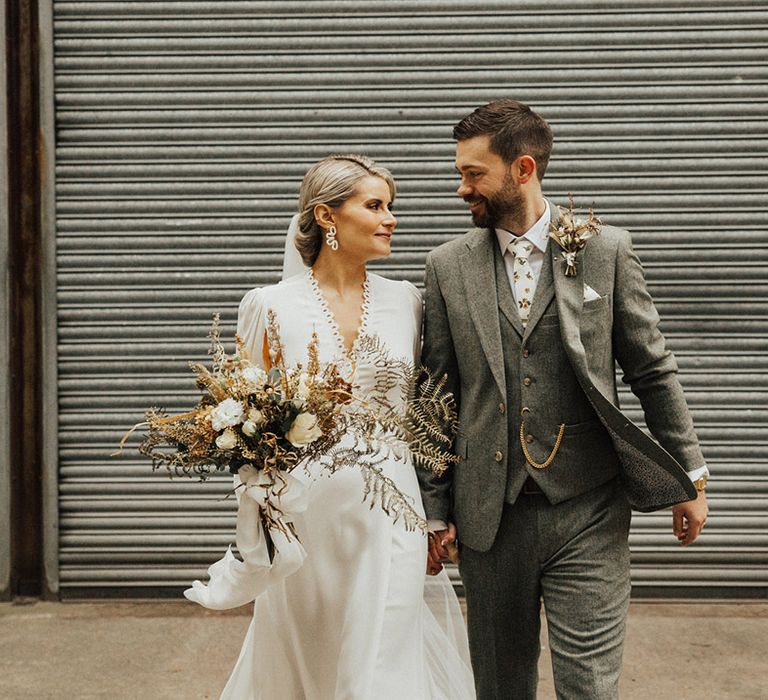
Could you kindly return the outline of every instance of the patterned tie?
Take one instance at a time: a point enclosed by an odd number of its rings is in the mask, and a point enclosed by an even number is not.
[[[533,248],[533,244],[525,238],[519,238],[508,247],[514,257],[513,274],[515,299],[516,299],[519,315],[524,329],[527,323],[535,290],[535,279],[528,258]]]

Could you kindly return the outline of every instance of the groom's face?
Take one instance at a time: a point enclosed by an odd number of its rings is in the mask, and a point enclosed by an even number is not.
[[[483,135],[457,142],[456,167],[462,181],[456,192],[470,205],[470,212],[475,226],[486,228],[496,228],[505,220],[523,207],[524,199],[519,187],[512,177],[513,165],[507,163],[497,154],[490,150],[490,136]]]

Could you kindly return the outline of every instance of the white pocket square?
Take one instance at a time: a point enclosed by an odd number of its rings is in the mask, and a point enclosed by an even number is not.
[[[600,295],[593,289],[588,285],[584,283],[584,301],[586,302],[598,299],[600,298]]]

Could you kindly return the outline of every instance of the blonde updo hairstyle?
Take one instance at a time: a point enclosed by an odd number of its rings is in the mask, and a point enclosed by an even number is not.
[[[389,187],[391,200],[394,200],[396,192],[394,180],[390,172],[366,156],[355,154],[329,156],[311,166],[302,180],[299,198],[299,231],[296,236],[295,244],[305,265],[310,268],[317,259],[325,238],[325,231],[316,220],[314,210],[317,205],[324,204],[333,209],[340,206],[356,193],[358,183],[366,177],[373,176],[383,179]]]

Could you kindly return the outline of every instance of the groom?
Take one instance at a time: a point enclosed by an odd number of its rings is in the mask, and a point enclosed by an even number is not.
[[[424,502],[431,529],[429,568],[434,571],[450,552],[458,532],[461,576],[465,587],[471,653],[479,700],[533,699],[536,695],[541,599],[546,611],[557,697],[575,700],[616,699],[630,591],[629,528],[631,507],[649,511],[673,505],[673,532],[684,546],[694,542],[706,521],[706,468],[677,376],[677,365],[658,328],[659,320],[627,231],[606,225],[574,256],[576,275],[566,275],[564,251],[549,237],[550,225],[561,217],[557,207],[542,196],[541,184],[551,152],[552,136],[548,123],[523,103],[501,99],[476,110],[454,128],[460,196],[468,203],[476,228],[430,253],[426,265],[424,363],[439,376],[445,373],[459,405],[459,429],[454,448],[460,461],[440,479],[420,472]],[[619,411],[614,362],[619,361],[624,379],[641,401],[647,425],[659,444],[650,439]]]

